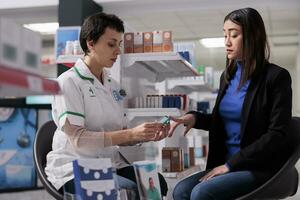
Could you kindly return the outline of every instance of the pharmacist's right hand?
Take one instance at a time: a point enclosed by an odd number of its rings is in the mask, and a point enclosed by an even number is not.
[[[132,129],[132,137],[134,141],[139,142],[145,142],[152,141],[156,139],[159,133],[163,128],[163,124],[158,122],[146,122],[148,123],[144,123],[133,128]]]
[[[184,136],[188,133],[190,129],[194,127],[196,121],[194,115],[192,114],[187,114],[183,116],[182,116],[179,118],[177,118],[170,116],[170,118],[173,122],[171,123],[169,132],[168,137],[171,137],[173,134],[175,130],[179,125],[183,124],[185,126],[184,135]]]

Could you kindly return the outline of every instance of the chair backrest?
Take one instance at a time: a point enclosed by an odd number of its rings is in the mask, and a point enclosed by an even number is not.
[[[52,139],[55,131],[57,127],[56,126],[54,122],[55,121],[49,121],[42,125],[42,126],[38,131],[35,138],[33,151],[35,164],[38,176],[48,193],[50,193],[54,198],[58,200],[62,200],[63,198],[63,194],[59,193],[56,189],[47,179],[47,175],[46,175],[44,170],[46,165],[46,157],[48,153],[48,152],[52,150]]]
[[[289,196],[293,196],[297,192],[298,186],[298,173],[295,167],[296,164],[299,159],[300,155],[300,117],[293,117],[289,126],[287,130],[288,134],[291,136],[291,140],[290,145],[292,146],[293,150],[291,155],[287,161],[275,175],[258,188],[251,192],[237,199],[240,200],[263,199],[280,199],[285,198]]]

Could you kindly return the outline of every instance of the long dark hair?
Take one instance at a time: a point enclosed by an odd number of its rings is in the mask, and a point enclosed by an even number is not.
[[[224,20],[224,24],[228,20],[229,20],[238,25],[241,26],[243,35],[242,64],[243,65],[241,79],[239,84],[238,89],[240,89],[244,83],[248,80],[252,78],[262,70],[268,62],[270,55],[270,48],[268,43],[267,38],[266,32],[263,20],[261,16],[258,11],[252,8],[244,8],[233,11],[226,16]],[[237,61],[235,60],[229,60],[227,56],[226,63],[225,78],[228,83],[235,72]]]

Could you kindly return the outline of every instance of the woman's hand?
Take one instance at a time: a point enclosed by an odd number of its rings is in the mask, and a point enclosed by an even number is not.
[[[168,123],[167,125],[163,125],[161,130],[157,133],[155,139],[154,137],[154,141],[158,141],[163,139],[168,136],[168,135],[170,128],[170,124]]]
[[[223,165],[219,166],[215,168],[211,171],[209,172],[204,176],[200,179],[198,180],[201,181],[205,181],[210,179],[216,176],[228,173],[229,171],[228,167],[226,165]]]
[[[144,123],[133,128],[132,127],[131,135],[133,140],[137,142],[145,142],[158,140],[163,137],[164,131],[165,130],[162,123],[154,122],[150,122],[148,123]]]
[[[183,124],[185,125],[184,137],[187,134],[190,129],[194,127],[196,120],[193,114],[188,114],[183,116],[182,116],[179,118],[171,117],[170,115],[170,119],[174,122],[171,123],[170,130],[169,129],[168,137],[171,137],[173,134],[178,125]]]

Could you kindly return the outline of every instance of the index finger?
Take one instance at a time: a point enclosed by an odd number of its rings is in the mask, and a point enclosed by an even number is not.
[[[168,117],[173,121],[175,122],[182,123],[183,123],[183,119],[174,117],[172,116]]]
[[[145,127],[148,128],[152,128],[156,127],[159,128],[163,126],[163,124],[159,122],[147,122],[146,124],[145,122]]]

